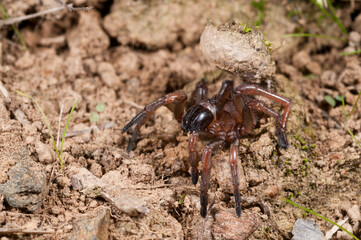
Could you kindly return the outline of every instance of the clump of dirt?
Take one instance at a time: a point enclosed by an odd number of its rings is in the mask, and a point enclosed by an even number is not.
[[[0,31],[0,236],[6,228],[12,233],[3,238],[17,239],[21,234],[27,238],[48,239],[78,238],[84,233],[99,237],[108,236],[112,239],[196,239],[203,233],[204,237],[239,239],[243,237],[258,239],[290,239],[294,221],[305,216],[303,211],[285,203],[281,198],[288,198],[319,213],[336,222],[344,222],[344,226],[360,238],[361,184],[358,180],[361,173],[360,146],[349,134],[348,129],[359,141],[361,137],[361,109],[358,104],[353,107],[361,90],[361,61],[358,55],[340,56],[340,52],[361,49],[359,2],[352,9],[349,2],[337,2],[337,14],[350,32],[347,36],[308,1],[267,1],[260,30],[255,28],[247,29],[260,13],[247,1],[171,1],[95,1],[75,0],[75,6],[96,6],[91,12],[75,12],[61,11],[51,15],[22,22],[18,27],[30,50],[25,52],[11,27],[5,25]],[[233,79],[238,85],[250,80],[264,85],[269,81],[271,90],[291,99],[293,104],[287,130],[290,147],[286,151],[277,145],[274,120],[259,117],[259,127],[247,138],[241,140],[239,150],[240,189],[242,196],[243,217],[235,218],[233,191],[228,163],[229,153],[227,149],[214,153],[209,195],[212,204],[207,220],[200,217],[199,187],[191,184],[188,156],[188,137],[184,136],[172,113],[165,108],[161,108],[142,126],[137,149],[129,154],[125,151],[130,135],[121,135],[121,128],[147,104],[171,91],[183,90],[189,95],[201,78],[205,78],[211,97],[218,93],[223,80]],[[17,174],[26,188],[20,189],[18,196],[20,200],[36,199],[20,207],[9,200],[9,194],[4,193],[4,186],[15,186],[11,169],[19,169],[22,161],[28,162],[27,168],[39,170],[40,188],[31,188],[24,179],[28,174]],[[61,171],[48,130],[36,105],[29,99],[16,94],[15,89],[28,94],[37,100],[49,120],[55,140],[61,136],[75,98],[78,102],[70,122],[63,152],[65,171]],[[54,0],[17,2],[5,0],[1,3],[11,18],[60,6]],[[254,61],[224,62],[221,56],[215,56],[210,46],[223,46],[221,52],[247,50]],[[82,171],[99,181],[103,195],[97,195],[99,188],[86,193],[75,176]],[[225,42],[219,42],[215,34],[229,34],[236,43],[241,35],[251,41],[235,49],[225,49]],[[284,38],[283,33],[306,32],[332,36],[336,38]],[[127,207],[130,199],[137,199],[141,212],[119,210],[119,205]],[[106,105],[97,122],[91,122],[89,118],[99,102]],[[306,218],[313,218],[324,234],[332,228],[330,224],[306,214]],[[237,73],[237,76],[208,65],[209,58],[211,63],[222,62],[218,67]],[[81,231],[89,223],[95,228],[109,231]],[[208,50],[204,51],[203,29],[208,35]],[[331,234],[333,239],[343,239],[347,237],[340,232]],[[219,29],[215,26],[233,21],[247,25],[231,24]],[[283,111],[278,105],[266,102],[277,111]],[[238,227],[248,225],[248,233]],[[272,50],[266,45],[264,40],[271,42]],[[205,144],[200,142],[199,153]]]
[[[275,73],[275,65],[271,58],[270,52],[262,33],[256,28],[252,28],[244,24],[243,24],[234,21],[217,27],[211,25],[207,25],[201,36],[200,45],[202,53],[208,62],[224,70],[231,72],[252,83],[265,84],[263,83]]]

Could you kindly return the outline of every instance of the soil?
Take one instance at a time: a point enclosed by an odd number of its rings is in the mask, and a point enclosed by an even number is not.
[[[233,20],[243,23],[253,23],[259,14],[249,1],[186,1],[74,0],[75,6],[95,6],[90,12],[69,12],[65,10],[23,22],[17,25],[29,49],[25,52],[11,26],[1,26],[0,31],[0,228],[1,239],[75,239],[85,216],[105,207],[111,212],[102,210],[101,224],[110,231],[98,233],[99,238],[120,239],[201,239],[257,239],[291,239],[293,225],[297,219],[306,218],[315,221],[324,234],[334,226],[283,201],[286,197],[336,222],[346,219],[345,227],[361,238],[361,156],[361,146],[352,138],[347,129],[361,142],[361,111],[360,102],[353,108],[361,88],[361,59],[358,55],[342,56],[338,53],[358,50],[361,46],[361,3],[357,1],[335,1],[336,13],[348,31],[347,36],[310,1],[267,1],[260,30],[271,44],[271,54],[276,71],[263,86],[293,100],[293,105],[287,128],[287,134],[290,145],[286,151],[278,146],[273,118],[260,117],[258,126],[249,137],[241,140],[239,165],[240,189],[244,199],[241,220],[235,216],[231,176],[228,164],[229,150],[225,148],[213,155],[209,199],[213,203],[205,221],[200,216],[199,183],[193,187],[189,173],[188,140],[170,111],[162,107],[143,125],[136,149],[128,154],[126,150],[131,134],[121,134],[121,130],[145,105],[170,92],[182,90],[189,94],[200,79],[205,77],[211,97],[217,93],[223,80],[232,79],[239,85],[248,79],[212,67],[202,54],[199,43],[202,32],[209,22],[217,26]],[[60,6],[54,0],[20,1],[3,0],[1,4],[10,17],[25,15]],[[31,95],[38,102],[49,121],[55,140],[63,131],[76,97],[77,103],[68,128],[63,149],[64,172],[62,171],[46,125],[39,110],[32,100],[16,93],[15,90]],[[104,190],[101,194],[90,193],[79,173],[83,173]],[[51,234],[3,233],[3,229],[46,230]],[[333,37],[284,37],[284,34],[298,32],[327,35]],[[339,230],[331,239],[350,239]],[[89,121],[93,111],[99,114],[99,121]],[[105,103],[105,111],[97,111],[96,106],[100,103]],[[118,200],[111,204],[104,194],[108,194]],[[31,175],[26,182],[13,179]],[[345,121],[344,110],[352,115]],[[200,154],[205,143],[200,143],[198,149]],[[271,104],[276,110],[283,110],[276,104]],[[15,204],[16,197],[22,200],[20,205]],[[343,95],[345,103],[344,109],[341,99]],[[29,181],[37,181],[33,187]],[[246,234],[239,229],[248,229]]]

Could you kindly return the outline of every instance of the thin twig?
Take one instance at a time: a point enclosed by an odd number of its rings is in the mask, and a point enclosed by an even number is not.
[[[131,187],[117,188],[120,189],[131,189],[140,190],[153,189],[162,188],[173,187],[176,185],[172,184],[158,184],[160,185],[146,186],[139,186]]]
[[[48,230],[36,229],[32,230],[17,228],[0,228],[0,234],[17,234],[21,233],[26,234],[53,234],[56,232],[53,230]]]
[[[339,227],[335,226],[333,226],[325,235],[326,240],[327,240],[331,239],[334,234],[339,230]],[[341,226],[345,223],[346,223],[349,218],[347,216],[346,218],[336,223]]]
[[[59,149],[59,144],[58,146],[60,135],[60,128],[62,115],[64,106],[63,102],[61,105],[60,111],[58,124],[58,128],[57,139],[56,145]]]
[[[134,102],[124,99],[122,99],[123,102],[137,108],[142,109],[145,107],[140,105],[139,105]]]
[[[6,20],[1,20],[0,23],[0,27],[1,27],[5,25],[11,25],[20,22],[30,19],[43,16],[44,15],[52,13],[63,10],[67,8],[67,6],[63,6],[59,7],[50,9],[40,12],[23,16],[11,18]],[[68,4],[71,5],[73,4]]]
[[[3,95],[5,99],[6,104],[7,103],[10,103],[11,101],[11,100],[9,96],[9,94],[5,87],[3,85],[1,81],[0,82],[0,91]]]
[[[59,0],[56,0],[54,1],[61,5],[66,7],[69,12],[85,11],[89,11],[94,7],[72,7],[72,4],[70,4],[66,5],[66,4]]]
[[[48,14],[60,11],[65,9],[71,12],[82,11],[89,11],[94,7],[73,7],[73,4],[69,4],[65,5],[65,4],[57,0],[54,0],[57,2],[61,4],[62,6],[50,9],[40,12],[23,16],[11,18],[6,20],[0,20],[0,27],[7,25],[11,25],[17,23],[30,19],[43,16]]]
[[[80,130],[76,131],[69,132],[65,134],[65,137],[72,137],[84,134],[90,132],[98,131],[111,128],[115,126],[116,126],[116,124],[112,122],[111,122],[104,125],[99,128],[98,126],[94,126]]]

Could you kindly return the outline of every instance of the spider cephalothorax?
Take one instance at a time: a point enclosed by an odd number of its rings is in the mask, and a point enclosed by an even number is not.
[[[207,87],[203,79],[197,85],[195,90],[193,91],[187,111],[184,113],[187,97],[184,92],[178,91],[168,94],[149,104],[123,128],[122,133],[127,132],[135,123],[136,125],[127,149],[128,152],[134,149],[138,134],[141,127],[146,121],[159,107],[164,106],[168,107],[173,112],[176,119],[181,125],[183,131],[190,134],[189,147],[189,157],[191,168],[192,183],[197,185],[199,173],[198,166],[200,160],[196,149],[198,140],[200,139],[209,141],[204,150],[201,159],[201,216],[205,217],[207,213],[208,197],[208,192],[211,164],[211,155],[216,149],[223,148],[226,143],[230,144],[230,155],[229,162],[231,170],[232,181],[236,205],[236,212],[237,216],[241,216],[241,201],[237,168],[239,139],[251,133],[253,128],[256,124],[255,111],[259,111],[276,119],[276,134],[279,144],[283,149],[288,147],[286,132],[286,126],[291,108],[291,100],[268,91],[254,84],[245,84],[234,88],[234,81],[224,81],[220,90],[216,97],[212,99],[207,99]],[[262,96],[284,106],[284,111],[283,115],[268,107],[265,102],[256,99],[254,96]]]

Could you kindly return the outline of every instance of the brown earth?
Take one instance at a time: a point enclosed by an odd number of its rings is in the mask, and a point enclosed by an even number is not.
[[[30,50],[25,52],[10,26],[1,26],[0,31],[0,232],[1,239],[80,239],[83,227],[88,224],[86,214],[94,215],[94,229],[109,229],[109,233],[98,231],[98,237],[113,239],[200,239],[203,234],[203,239],[243,239],[250,234],[249,239],[290,239],[294,222],[300,218],[313,219],[325,234],[333,225],[286,203],[282,198],[288,198],[336,222],[348,218],[344,226],[361,238],[361,207],[361,148],[348,133],[347,128],[354,134],[356,139],[361,140],[361,108],[358,103],[350,118],[345,122],[340,96],[345,96],[345,113],[350,113],[361,89],[361,60],[359,55],[339,56],[341,52],[358,50],[361,46],[361,4],[350,5],[349,1],[336,1],[336,12],[350,33],[343,35],[338,26],[308,1],[267,1],[261,28],[272,47],[272,58],[275,62],[276,72],[272,77],[271,90],[294,101],[288,127],[289,150],[280,149],[274,134],[274,119],[262,118],[258,127],[250,137],[241,140],[239,166],[242,196],[245,200],[241,220],[235,217],[231,177],[227,160],[229,153],[227,148],[214,154],[209,195],[213,205],[205,221],[200,216],[199,187],[191,184],[188,159],[188,137],[183,134],[172,113],[161,107],[142,129],[136,150],[129,153],[125,151],[130,134],[121,135],[121,130],[145,105],[169,92],[182,89],[189,94],[200,79],[206,78],[211,96],[216,94],[223,80],[234,79],[238,85],[247,80],[210,66],[201,53],[199,42],[202,31],[208,22],[218,25],[233,20],[251,23],[257,19],[257,10],[247,1],[166,1],[74,0],[76,6],[95,6],[90,12],[73,12],[63,11],[22,22],[18,27]],[[61,109],[60,135],[64,128],[74,100],[78,99],[64,142],[64,173],[61,169],[48,130],[40,112],[32,100],[15,93],[15,89],[35,98],[48,118],[56,140]],[[54,0],[20,1],[3,0],[1,4],[10,17],[21,16],[59,6]],[[285,38],[284,33],[305,32],[332,36],[335,38]],[[107,106],[96,123],[88,120],[100,102]],[[17,233],[4,234],[4,229],[15,229],[52,232],[35,234]],[[340,231],[333,235],[332,239],[350,239]],[[32,180],[37,182],[30,192],[23,191]],[[335,105],[331,106],[326,100],[327,94],[334,99]],[[113,198],[113,205],[108,202],[106,193]],[[15,181],[19,177],[29,177],[22,181]]]

